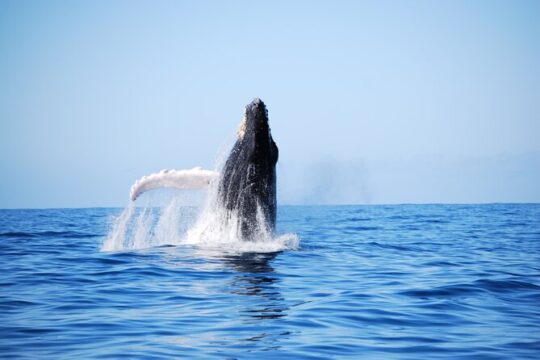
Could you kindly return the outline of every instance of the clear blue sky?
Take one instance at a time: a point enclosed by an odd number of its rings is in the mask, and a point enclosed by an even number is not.
[[[139,176],[165,168],[213,167],[220,150],[231,144],[245,104],[257,96],[268,104],[273,135],[280,149],[278,200],[282,203],[311,203],[540,202],[540,2],[536,1],[244,1],[4,1],[0,1],[0,208],[118,206],[127,204],[129,187]]]

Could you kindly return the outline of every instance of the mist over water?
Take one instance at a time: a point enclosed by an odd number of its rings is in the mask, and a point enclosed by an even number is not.
[[[302,162],[288,162],[287,159],[278,163],[278,192],[280,203],[302,205],[369,204],[373,201],[372,186],[370,179],[370,173],[365,161],[361,159],[347,160],[334,158],[330,156],[324,156],[317,159],[308,159]]]

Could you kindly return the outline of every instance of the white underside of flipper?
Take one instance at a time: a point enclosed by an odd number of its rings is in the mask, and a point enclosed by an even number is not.
[[[142,177],[133,184],[130,190],[130,199],[134,201],[143,193],[153,189],[164,188],[189,189],[200,189],[207,188],[219,175],[217,172],[209,170],[205,170],[200,167],[196,167],[188,170],[165,170]]]

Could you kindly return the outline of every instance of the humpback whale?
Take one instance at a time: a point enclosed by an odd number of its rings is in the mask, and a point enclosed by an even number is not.
[[[275,230],[276,214],[276,171],[275,167],[278,159],[278,148],[272,137],[268,121],[268,112],[264,103],[257,98],[246,106],[243,118],[237,131],[237,139],[226,161],[220,175],[216,172],[199,168],[188,170],[166,170],[146,176],[135,182],[130,191],[130,196],[133,201],[141,194],[146,191],[163,187],[170,187],[184,189],[191,189],[202,188],[213,184],[217,186],[216,198],[217,204],[221,211],[225,211],[226,217],[235,219],[239,233],[244,240],[254,240],[261,226],[265,226],[267,230],[271,231]]]
[[[265,104],[257,98],[246,106],[244,116],[237,133],[238,137],[224,166],[218,187],[218,199],[224,208],[238,216],[241,234],[244,239],[250,239],[254,229],[258,223],[257,216],[262,217],[270,230],[274,230],[276,219],[276,171],[275,167],[278,159],[278,149],[272,137],[268,121],[268,114]]]

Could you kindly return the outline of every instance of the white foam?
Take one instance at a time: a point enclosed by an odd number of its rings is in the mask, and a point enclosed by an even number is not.
[[[205,170],[200,167],[196,167],[188,170],[167,170],[165,169],[159,172],[144,176],[135,182],[130,189],[130,199],[133,201],[137,199],[141,194],[150,190],[161,188],[192,189],[199,189],[208,187],[218,176],[217,172],[209,170]]]

